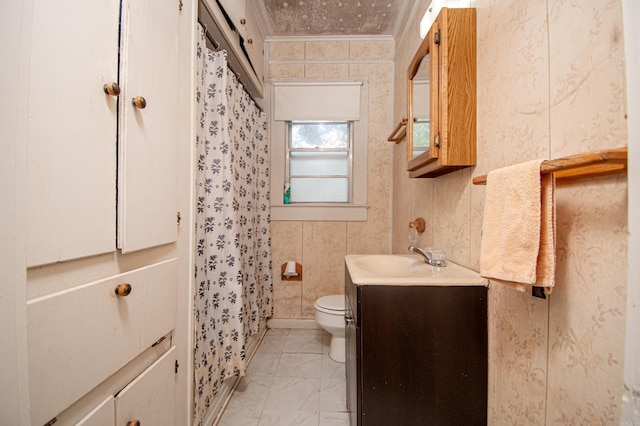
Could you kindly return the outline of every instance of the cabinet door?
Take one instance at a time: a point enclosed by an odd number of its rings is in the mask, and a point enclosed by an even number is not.
[[[246,27],[246,37],[244,41],[249,60],[261,84],[264,79],[263,65],[264,59],[263,49],[264,41],[264,37],[260,31],[257,21],[257,17],[251,4],[247,4],[245,13],[246,17],[246,22],[244,26]]]
[[[33,266],[108,252],[115,249],[115,234],[117,98],[107,95],[102,86],[118,81],[118,40],[120,0],[73,0],[53,1],[37,0],[33,3],[32,48],[30,62],[27,150],[27,266]]]
[[[247,18],[246,15],[246,10],[252,6],[246,4],[245,0],[219,0],[219,2],[222,7],[224,11],[231,21],[236,28],[236,30],[240,32],[244,37],[246,33],[245,25],[242,24],[242,20]]]
[[[487,288],[478,286],[397,286],[369,285],[362,287],[361,297],[362,391],[362,410],[360,414],[363,425],[396,425],[487,426]]]
[[[172,0],[123,0],[120,75],[122,90],[120,97],[119,149],[118,166],[118,246],[124,253],[175,241],[177,233],[177,209],[178,85],[178,41],[180,18],[179,2]],[[134,106],[133,98],[147,103]],[[184,145],[192,141],[182,141]]]
[[[165,425],[174,424],[175,414],[175,345],[132,382],[116,395],[116,425],[126,425],[131,421],[138,420],[141,425]]]

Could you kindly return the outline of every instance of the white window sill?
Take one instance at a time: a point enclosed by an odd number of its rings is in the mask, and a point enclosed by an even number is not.
[[[287,205],[282,204],[278,205],[271,205],[271,221],[367,221],[367,212],[368,206],[364,205],[346,205],[324,204],[289,204]]]

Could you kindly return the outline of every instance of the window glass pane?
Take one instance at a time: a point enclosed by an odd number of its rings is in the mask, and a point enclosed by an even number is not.
[[[337,123],[291,122],[291,148],[349,148],[349,126],[347,122],[341,123]]]
[[[302,202],[348,202],[348,178],[291,178],[290,182],[291,188],[291,203]]]
[[[347,176],[349,173],[349,152],[290,152],[290,175],[295,176]]]

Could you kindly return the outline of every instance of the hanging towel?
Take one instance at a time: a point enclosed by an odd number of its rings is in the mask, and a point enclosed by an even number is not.
[[[480,267],[480,275],[525,292],[527,284],[544,288],[546,293],[550,294],[555,283],[555,246],[556,242],[555,193],[555,178],[553,174],[540,174],[541,159],[527,162],[493,171],[487,175],[486,196],[481,244]]]

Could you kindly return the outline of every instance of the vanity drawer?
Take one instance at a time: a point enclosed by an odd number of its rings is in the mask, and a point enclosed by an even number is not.
[[[166,261],[29,301],[27,305],[28,331],[28,345],[31,410],[33,424],[43,424],[118,370],[175,327],[177,274],[177,258]],[[129,284],[132,291],[127,295],[117,295],[115,289],[122,284]]]

